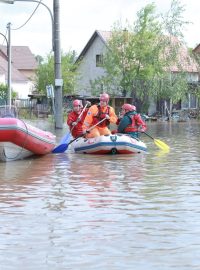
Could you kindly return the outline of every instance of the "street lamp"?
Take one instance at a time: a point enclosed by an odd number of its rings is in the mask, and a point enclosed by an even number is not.
[[[46,5],[42,2],[38,0],[0,0],[0,2],[9,4],[13,4],[16,2],[36,2],[46,7],[48,10],[51,17],[52,23],[52,46],[54,53],[54,66],[55,88],[55,128],[63,128],[63,121],[62,100],[62,88],[63,82],[62,78],[61,65],[61,60],[60,39],[60,17],[59,19],[60,9],[59,0],[54,0],[53,3],[53,15],[52,13],[48,6]]]

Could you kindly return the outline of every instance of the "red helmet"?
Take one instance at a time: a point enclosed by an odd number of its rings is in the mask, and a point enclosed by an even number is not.
[[[78,100],[74,100],[73,103],[74,108],[75,107],[78,106],[83,107],[82,102],[83,101],[76,99]]]
[[[124,104],[121,108],[126,111],[133,111],[134,109],[133,110],[133,105],[129,104]],[[135,106],[134,105],[134,107],[135,107]]]
[[[100,101],[104,101],[109,102],[109,98],[110,98],[108,94],[106,93],[102,93],[104,94],[100,94],[100,99],[99,97]]]
[[[138,110],[136,108],[136,106],[132,105],[132,110],[134,111]]]

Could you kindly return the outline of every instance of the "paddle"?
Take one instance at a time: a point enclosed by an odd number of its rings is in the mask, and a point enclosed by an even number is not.
[[[143,131],[142,133],[143,133],[152,139],[157,146],[161,149],[167,151],[169,151],[170,147],[165,143],[162,141],[158,139],[153,138],[152,136],[147,133]]]
[[[78,117],[76,121],[76,124],[72,127],[71,131],[65,135],[61,140],[59,145],[55,148],[53,149],[52,153],[60,153],[64,152],[67,148],[66,148],[70,140],[71,134],[72,131],[79,121],[80,120],[82,115],[86,108],[88,104],[88,102],[86,102],[86,104],[83,109],[79,116]]]
[[[59,146],[55,148],[52,152],[55,153],[62,153],[66,151],[67,150],[69,145],[79,138],[84,136],[86,133],[82,133],[82,134],[78,136],[72,140],[67,144],[64,145],[63,143],[62,147],[59,147]],[[86,132],[88,132],[98,125],[105,120],[107,119],[105,118],[103,119],[88,129]],[[57,149],[56,151],[58,152],[54,152],[55,149]]]
[[[70,131],[69,133],[66,134],[61,140],[59,145],[52,150],[52,153],[61,153],[65,151],[64,149],[65,149],[67,144],[69,143],[71,135]]]

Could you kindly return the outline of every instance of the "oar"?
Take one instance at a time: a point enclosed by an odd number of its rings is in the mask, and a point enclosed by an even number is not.
[[[97,123],[88,129],[87,128],[87,133],[89,133],[89,131],[93,129],[95,127],[101,123],[108,118],[105,118],[101,120]],[[77,139],[84,136],[86,134],[84,133],[80,135],[74,139],[69,142],[67,147],[68,149],[68,146],[72,143]]]
[[[165,143],[162,141],[158,139],[153,138],[152,136],[145,132],[141,132],[143,133],[152,139],[157,146],[161,149],[167,151],[169,151],[170,147]]]
[[[70,140],[71,134],[70,132],[72,132],[72,131],[76,125],[74,125],[71,130],[71,131],[64,136],[61,140],[59,144],[56,148],[53,149],[52,153],[61,153],[65,151],[64,149],[66,149],[66,147],[68,144]],[[78,117],[76,123],[77,124],[79,119],[81,119],[81,117],[86,108],[88,104],[86,101],[86,104],[82,111]]]
[[[61,140],[59,145],[52,150],[52,153],[62,153],[66,146],[69,142],[70,140],[71,134],[70,132],[66,134]]]
[[[69,148],[67,147],[77,139],[84,136],[85,134],[86,133],[82,133],[82,134],[78,136],[72,140],[67,144],[60,145],[53,150],[52,152],[55,153],[62,153],[64,152]],[[105,120],[107,119],[105,118],[103,119],[88,129],[87,132],[88,132],[98,125]],[[56,149],[56,152],[53,151]]]

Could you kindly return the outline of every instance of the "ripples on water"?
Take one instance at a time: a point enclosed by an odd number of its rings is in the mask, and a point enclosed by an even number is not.
[[[171,146],[171,150],[168,154],[160,151],[148,137],[142,137],[148,146],[150,152],[146,155],[124,156],[94,156],[73,154],[69,150],[63,154],[45,156],[41,158],[29,159],[22,161],[0,163],[0,265],[2,270],[33,270],[37,269],[44,270],[105,270],[109,269],[113,270],[174,269],[187,270],[199,269],[200,227],[200,179],[199,175],[200,167],[200,126],[196,123],[178,123],[149,124],[149,131],[154,137],[162,140]]]

